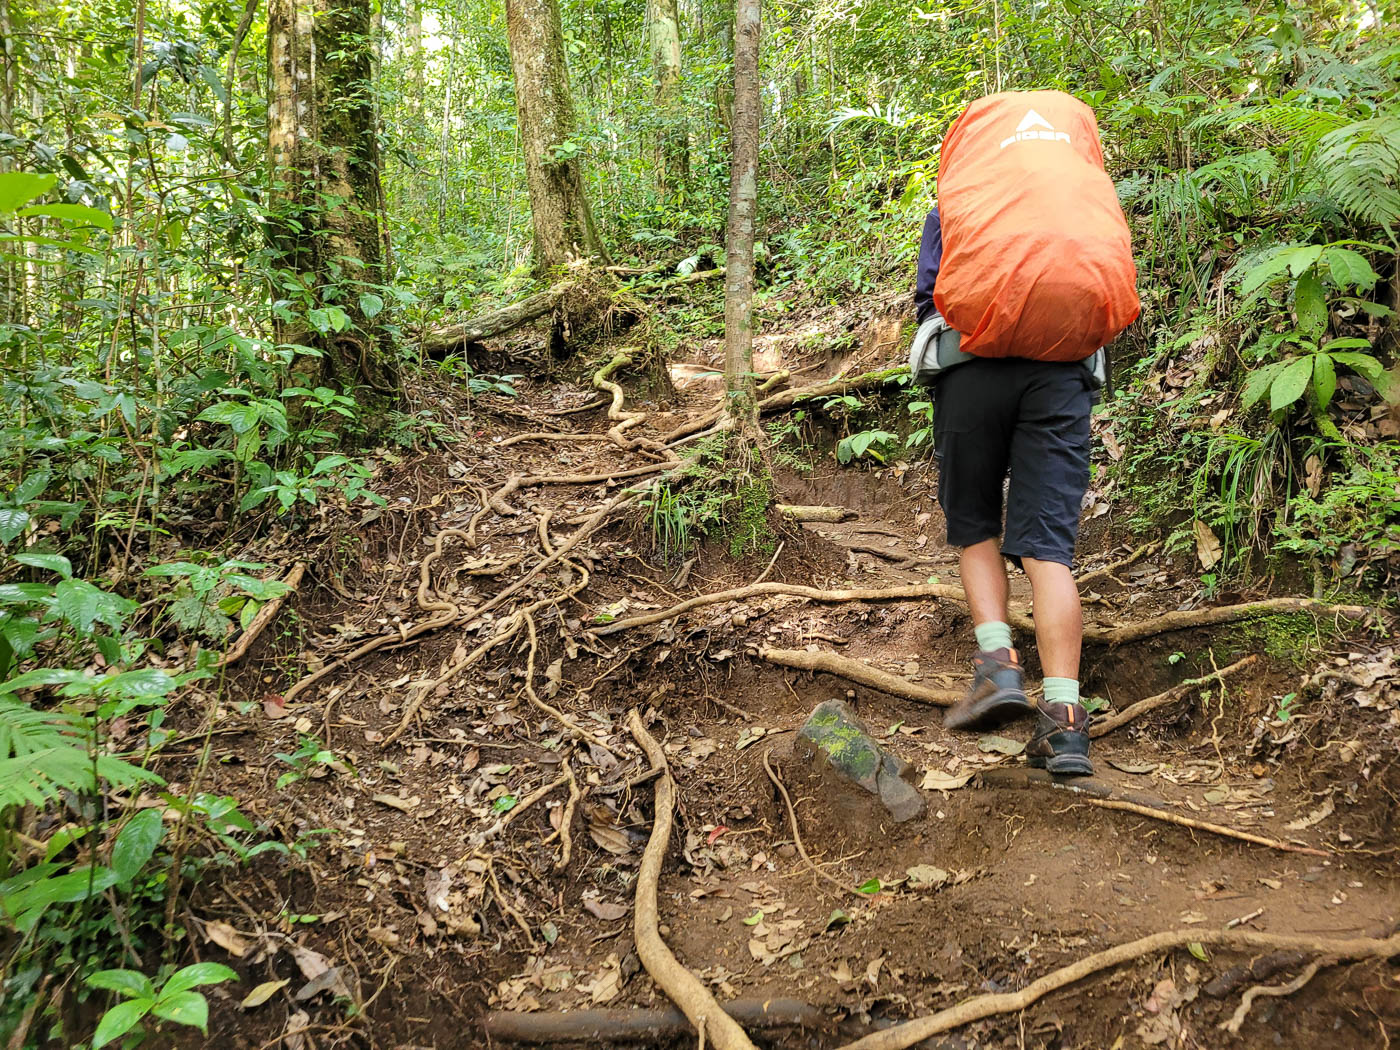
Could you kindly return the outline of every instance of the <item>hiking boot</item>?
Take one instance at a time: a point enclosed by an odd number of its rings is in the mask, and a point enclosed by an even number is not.
[[[1088,757],[1090,740],[1088,732],[1089,716],[1084,707],[1077,703],[1042,703],[1036,706],[1036,726],[1025,752],[1030,766],[1045,769],[1052,774],[1070,776],[1092,776],[1094,769]]]
[[[995,727],[1031,712],[1034,708],[1024,692],[1024,675],[1015,649],[1005,648],[989,652],[979,651],[973,659],[974,676],[967,695],[944,715],[944,727],[956,730],[975,730]]]

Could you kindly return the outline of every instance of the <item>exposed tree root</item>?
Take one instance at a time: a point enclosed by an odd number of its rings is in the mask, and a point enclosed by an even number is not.
[[[1200,686],[1210,682],[1220,680],[1257,662],[1257,654],[1250,654],[1232,664],[1206,675],[1185,681],[1163,692],[1136,702],[1114,714],[1094,719],[1090,725],[1090,736],[1096,738],[1100,737],[1135,719],[1184,697]]]
[[[726,1013],[706,986],[678,961],[660,936],[657,900],[660,871],[670,841],[675,801],[675,788],[663,749],[644,727],[638,709],[632,708],[628,715],[629,730],[654,767],[661,770],[655,785],[655,814],[651,835],[643,854],[636,885],[634,913],[634,935],[638,954],[649,975],[698,1030],[703,1026],[717,1050],[757,1050],[740,1025]]]
[[[1325,960],[1314,960],[1292,981],[1280,986],[1255,985],[1245,992],[1241,1002],[1231,1018],[1217,1026],[1233,1035],[1238,1034],[1256,998],[1261,997],[1282,997],[1291,995],[1302,989],[1315,975],[1323,964]]]
[[[1098,569],[1090,571],[1078,577],[1076,581],[1081,588],[1100,579],[1113,576],[1113,574],[1161,548],[1161,541],[1154,541],[1139,547],[1129,554]]]
[[[783,391],[760,400],[757,407],[760,414],[770,414],[787,409],[805,399],[842,394],[866,389],[883,384],[889,377],[889,372],[878,372],[845,379],[836,379]],[[683,440],[692,440],[697,436],[717,430],[722,424],[722,411],[716,410],[683,424],[660,439],[663,444],[672,446]],[[757,393],[764,393],[779,382],[790,377],[790,373],[785,370],[777,373],[757,388]]]
[[[562,1012],[522,1012],[494,1011],[486,1014],[482,1022],[483,1035],[496,1042],[551,1046],[567,1043],[611,1044],[617,1042],[635,1042],[649,1045],[693,1033],[695,1029],[680,1010],[673,1007],[665,1009],[578,1010]],[[782,1027],[816,1029],[825,1026],[826,1018],[820,1009],[796,999],[739,999],[720,1004],[725,1013],[745,1027],[758,1030]]]
[[[1392,957],[1400,953],[1400,935],[1384,939],[1330,939],[1238,929],[1185,929],[1160,932],[1098,952],[1045,975],[1019,991],[981,995],[941,1011],[856,1040],[840,1050],[905,1050],[922,1040],[987,1017],[1024,1010],[1048,994],[1098,972],[1148,955],[1197,943],[1229,950],[1291,949],[1335,957],[1340,961]]]
[[[892,695],[938,706],[951,706],[964,695],[958,691],[931,688],[879,669],[854,659],[826,651],[791,650],[762,647],[758,651],[758,657],[774,664],[807,671],[831,673],[850,681],[869,686]]]
[[[1376,611],[1365,606],[1335,605],[1305,598],[1280,597],[1232,605],[1170,612],[1142,621],[1113,628],[1085,627],[1085,642],[1115,646],[1175,630],[1231,623],[1256,617],[1301,612],[1351,619],[1363,619]]]
[[[719,603],[744,600],[761,595],[790,595],[820,602],[879,601],[920,598],[965,601],[964,593],[960,587],[938,584],[915,584],[884,588],[825,589],[781,582],[762,582],[697,596],[670,608],[630,617],[590,629],[593,634],[602,636],[675,618],[696,608]]]
[[[763,753],[762,763],[767,776],[780,793],[786,807],[794,844],[801,858],[812,872],[832,885],[843,894],[848,894],[861,899],[868,899],[858,891],[823,871],[810,857],[801,838],[795,808],[785,785],[770,763],[772,748]]]
[[[578,803],[583,795],[572,769],[571,757],[566,757],[564,768],[569,787],[569,796],[562,813],[559,828],[554,834],[545,839],[547,844],[556,834],[560,842],[560,854],[553,866],[553,871],[560,872],[567,868],[572,856],[572,824]]]
[[[1023,767],[984,770],[980,775],[984,785],[1009,788],[1042,788],[1066,793],[1089,805],[1132,813],[1176,825],[1277,850],[1327,858],[1334,855],[1326,851],[1296,844],[1231,827],[1182,815],[1160,807],[1154,800],[1134,801],[1112,797],[1112,789],[1106,790],[1092,781],[1080,782],[1058,780],[1045,771]]]
[[[814,506],[775,504],[775,511],[789,520],[800,523],[837,523],[858,517],[857,512],[846,507],[830,506]]]
[[[229,666],[241,659],[267,626],[276,616],[288,596],[296,591],[303,577],[307,567],[307,562],[297,562],[282,581],[287,586],[288,590],[265,603],[256,614],[237,642],[214,666],[219,667]]]

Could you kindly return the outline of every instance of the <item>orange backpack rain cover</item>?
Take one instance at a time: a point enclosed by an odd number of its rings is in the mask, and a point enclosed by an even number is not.
[[[1140,313],[1129,233],[1112,181],[1105,172],[1095,117],[1088,106],[1060,91],[1002,92],[974,101],[952,125],[941,147],[938,199],[944,250],[936,284],[935,305],[948,323],[962,334],[960,349],[977,356],[1079,361],[1114,339]]]

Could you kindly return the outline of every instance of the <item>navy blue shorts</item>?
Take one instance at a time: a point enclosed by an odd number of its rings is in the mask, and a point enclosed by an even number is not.
[[[1095,395],[1089,373],[1077,363],[1042,362],[1004,358],[975,360],[952,368],[935,384],[935,444],[939,467],[939,501],[946,519],[948,544],[961,548],[1001,536],[1003,554],[1018,564],[1023,556],[1072,566],[1082,501],[1089,482],[1090,416]],[[1003,488],[1008,472],[1010,477],[1003,527]]]

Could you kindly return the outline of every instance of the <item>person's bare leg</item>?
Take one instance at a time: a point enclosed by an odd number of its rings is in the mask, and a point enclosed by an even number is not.
[[[1044,676],[1078,680],[1083,626],[1081,598],[1071,570],[1063,564],[1025,557],[1021,561],[1031,583],[1034,601],[1034,616],[1038,653]]]
[[[974,625],[1006,620],[1009,586],[998,539],[989,539],[961,549],[960,570],[962,584],[967,597]]]

